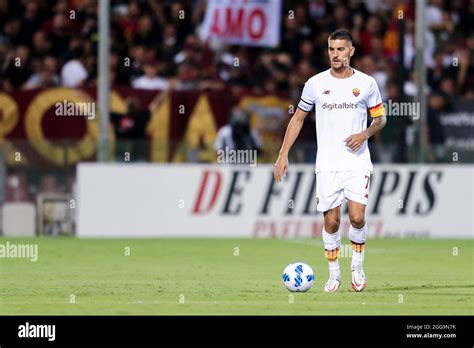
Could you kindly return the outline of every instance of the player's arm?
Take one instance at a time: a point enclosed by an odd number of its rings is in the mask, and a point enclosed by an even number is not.
[[[274,177],[277,182],[281,182],[282,177],[286,171],[288,167],[288,154],[291,147],[294,143],[302,127],[304,120],[309,113],[299,108],[297,108],[295,113],[292,117],[287,127],[282,146],[281,147],[278,158],[275,164],[274,171]]]
[[[375,106],[370,108],[369,109],[369,113],[372,118],[372,121],[370,126],[364,131],[361,133],[365,133],[366,139],[367,140],[372,136],[378,132],[385,126],[387,121],[386,116],[385,110],[381,102]],[[378,88],[377,91],[378,93]]]
[[[353,151],[356,152],[360,149],[363,143],[367,140],[373,135],[379,131],[385,126],[386,122],[386,118],[385,114],[378,116],[373,118],[371,125],[365,130],[360,133],[352,135],[345,139],[346,145],[348,147]]]
[[[352,151],[356,152],[362,147],[363,143],[367,140],[373,135],[379,131],[385,126],[386,122],[385,110],[382,101],[378,87],[374,80],[370,88],[369,94],[367,98],[367,101],[369,113],[373,120],[371,124],[368,128],[361,132],[350,136],[344,140],[346,143],[346,147],[350,148]]]
[[[383,128],[386,124],[387,120],[385,114],[381,115],[381,116],[374,118],[370,126],[362,133],[366,133],[367,139],[368,139]]]

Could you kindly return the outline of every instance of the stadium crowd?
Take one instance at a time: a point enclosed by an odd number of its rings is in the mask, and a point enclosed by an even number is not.
[[[328,68],[326,48],[328,35],[337,28],[346,28],[352,31],[356,52],[352,65],[376,78],[384,100],[412,100],[415,94],[414,56],[415,1],[375,0],[324,1],[320,0],[283,1],[282,29],[280,46],[274,49],[214,44],[201,41],[199,33],[206,6],[206,0],[156,1],[151,0],[113,1],[111,17],[111,47],[110,68],[113,85],[128,85],[135,88],[167,90],[189,90],[218,88],[249,89],[256,93],[288,93],[293,100],[298,100],[305,81],[311,76]],[[97,0],[0,0],[0,86],[5,92],[62,85],[71,87],[86,86],[94,87],[97,82],[97,47],[98,37]],[[443,129],[438,119],[439,113],[455,108],[459,100],[474,100],[474,33],[471,21],[474,16],[474,2],[467,0],[429,0],[426,13],[425,58],[428,69],[428,112],[429,140],[432,145],[440,145],[441,149],[432,154],[430,161],[442,160]],[[407,148],[410,144],[410,120],[406,117],[390,119],[382,136],[374,139],[384,150],[375,155],[373,160],[404,162],[409,161]],[[399,88],[398,47],[398,32],[401,19],[405,27],[403,64],[407,72],[403,88]],[[307,119],[300,140],[314,141],[314,120]],[[236,67],[235,58],[240,62]]]

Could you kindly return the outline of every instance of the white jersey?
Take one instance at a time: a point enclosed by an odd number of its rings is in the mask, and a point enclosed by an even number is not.
[[[372,117],[379,117],[385,113],[380,93],[374,78],[355,69],[353,75],[347,78],[333,78],[329,69],[310,78],[305,84],[298,107],[305,112],[311,111],[315,106],[316,120],[316,128],[318,149],[316,159],[316,172],[362,171],[373,170],[367,141],[364,142],[359,150],[355,152],[348,148],[344,140],[351,135],[364,131],[367,127],[367,109]]]

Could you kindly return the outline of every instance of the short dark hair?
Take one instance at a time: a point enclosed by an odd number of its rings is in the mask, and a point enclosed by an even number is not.
[[[331,40],[344,39],[353,43],[352,35],[351,34],[348,30],[344,29],[337,29],[329,35],[329,40]]]

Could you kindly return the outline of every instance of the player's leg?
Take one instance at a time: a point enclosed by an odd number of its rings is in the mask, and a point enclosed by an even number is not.
[[[318,211],[322,211],[324,216],[324,226],[322,231],[322,235],[325,251],[325,255],[328,261],[329,271],[329,279],[325,285],[324,290],[328,292],[336,292],[340,285],[341,279],[338,257],[338,253],[341,245],[341,239],[339,231],[340,219],[340,207],[343,197],[343,191],[339,181],[339,175],[334,172],[322,172],[317,174],[317,207]]]
[[[348,211],[351,224],[349,230],[349,235],[352,245],[353,253],[351,265],[352,275],[352,288],[356,291],[361,291],[365,289],[367,283],[363,268],[364,254],[364,250],[367,237],[367,227],[365,217],[365,209],[368,202],[369,187],[371,174],[370,171],[360,172],[362,171],[348,172],[344,182],[344,196],[348,201]]]
[[[352,246],[352,259],[351,263],[352,277],[352,288],[358,292],[364,290],[367,284],[367,282],[363,268],[364,255],[365,251],[365,245],[367,237],[367,224],[365,218],[365,205],[361,203],[348,200],[348,210],[350,222],[351,224],[349,230],[349,236]]]
[[[322,235],[325,251],[325,255],[328,261],[329,273],[329,278],[324,287],[324,291],[329,292],[333,292],[337,291],[341,283],[341,278],[338,255],[340,249],[341,241],[339,230],[341,210],[340,205],[323,213],[324,217],[324,225]]]

